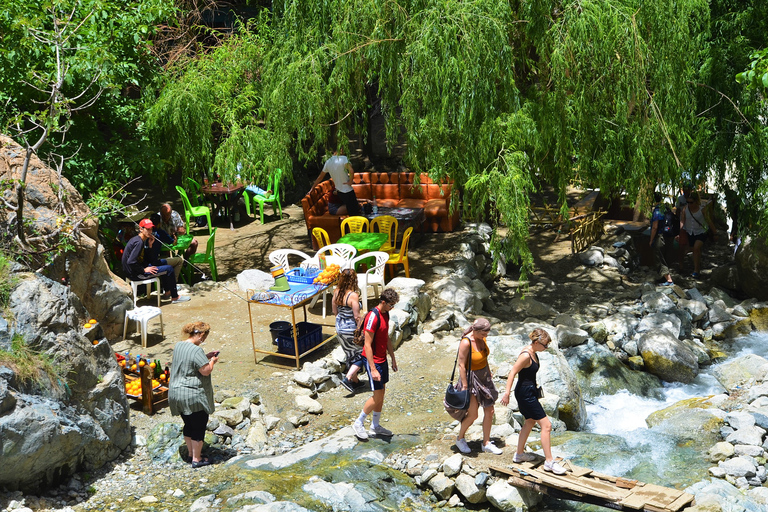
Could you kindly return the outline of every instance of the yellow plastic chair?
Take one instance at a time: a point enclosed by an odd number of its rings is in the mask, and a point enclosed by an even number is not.
[[[398,226],[398,222],[395,217],[387,215],[374,217],[370,222],[370,232],[389,233],[389,238],[379,250],[390,253],[394,253],[396,247]]]
[[[187,281],[191,283],[191,269],[192,265],[203,264],[208,264],[210,267],[210,274],[213,281],[217,281],[217,270],[214,251],[215,239],[217,228],[214,228],[207,242],[205,253],[196,253],[190,256],[187,261],[189,262],[190,274]]]
[[[329,234],[322,228],[318,227],[314,227],[312,231],[313,237],[317,240],[318,244],[318,248],[322,248],[330,244]]]
[[[387,264],[390,270],[390,274],[394,279],[395,273],[395,266],[399,264],[403,264],[406,277],[410,277],[409,274],[408,248],[410,237],[414,227],[409,227],[404,234],[401,247],[399,253],[391,254],[387,262]]]
[[[368,232],[369,222],[367,218],[360,216],[352,216],[344,219],[341,224],[341,232],[342,236],[343,236],[349,233],[359,233]]]

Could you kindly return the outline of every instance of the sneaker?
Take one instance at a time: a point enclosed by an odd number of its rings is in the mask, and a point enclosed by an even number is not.
[[[367,440],[368,439],[368,435],[364,427],[360,422],[359,424],[356,420],[356,422],[354,422],[352,426],[355,436],[359,439],[363,440]]]
[[[377,437],[375,436],[384,437],[392,437],[393,433],[381,425],[373,426],[367,431],[369,437]]]
[[[531,462],[536,460],[536,456],[530,453],[525,453],[525,452],[521,454],[516,453],[513,457],[513,463]]]
[[[172,298],[172,303],[175,304],[189,301],[192,299],[188,296],[178,296],[177,298],[173,299]]]
[[[543,468],[545,470],[553,473],[559,475],[566,474],[567,470],[557,462],[553,460],[554,461],[545,461]]]
[[[354,392],[355,388],[357,384],[344,377],[341,383],[343,387],[347,389],[350,393]]]
[[[675,284],[671,281],[666,281],[660,286],[672,286]]]
[[[471,453],[471,450],[468,445],[465,439],[463,438],[457,440],[455,444],[461,453],[467,454]]]
[[[692,278],[697,279],[701,276],[700,275],[698,272],[693,272],[691,275]]]
[[[496,455],[500,455],[503,453],[502,450],[495,446],[493,442],[489,441],[486,445],[483,445],[482,450],[483,452],[490,453]]]

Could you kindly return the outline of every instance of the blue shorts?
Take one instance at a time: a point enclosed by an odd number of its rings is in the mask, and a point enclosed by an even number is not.
[[[367,358],[363,358],[363,360],[372,390],[381,390],[385,389],[385,386],[389,379],[389,375],[388,362],[380,363],[375,363],[375,367],[378,371],[381,377],[381,380],[377,381],[372,378]]]

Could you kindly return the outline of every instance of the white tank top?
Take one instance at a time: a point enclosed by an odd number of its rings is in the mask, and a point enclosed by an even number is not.
[[[686,216],[684,226],[686,232],[691,235],[698,235],[706,232],[707,226],[701,206],[700,206],[699,210],[694,213],[690,211],[690,209],[686,208]]]

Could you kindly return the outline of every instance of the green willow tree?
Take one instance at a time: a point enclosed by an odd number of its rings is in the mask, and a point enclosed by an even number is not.
[[[657,183],[679,184],[682,173],[694,166],[692,151],[704,120],[697,113],[698,72],[707,49],[711,9],[705,0],[683,0],[673,3],[657,0],[510,1],[480,0],[320,0],[313,2],[285,0],[273,2],[273,10],[240,30],[228,42],[184,68],[177,69],[148,115],[156,138],[168,141],[169,162],[189,173],[205,171],[211,164],[222,175],[232,178],[239,164],[253,169],[244,176],[260,178],[272,166],[289,167],[291,154],[300,162],[315,161],[334,144],[355,133],[367,138],[367,119],[372,95],[380,99],[390,143],[404,134],[408,146],[404,164],[435,179],[451,178],[459,185],[468,217],[485,217],[490,210],[493,222],[509,229],[493,242],[507,255],[527,268],[533,264],[527,247],[529,194],[546,182],[557,186],[565,212],[565,186],[575,181],[642,202]],[[250,52],[252,60],[244,64],[238,55]],[[239,83],[235,90],[219,84]]]

